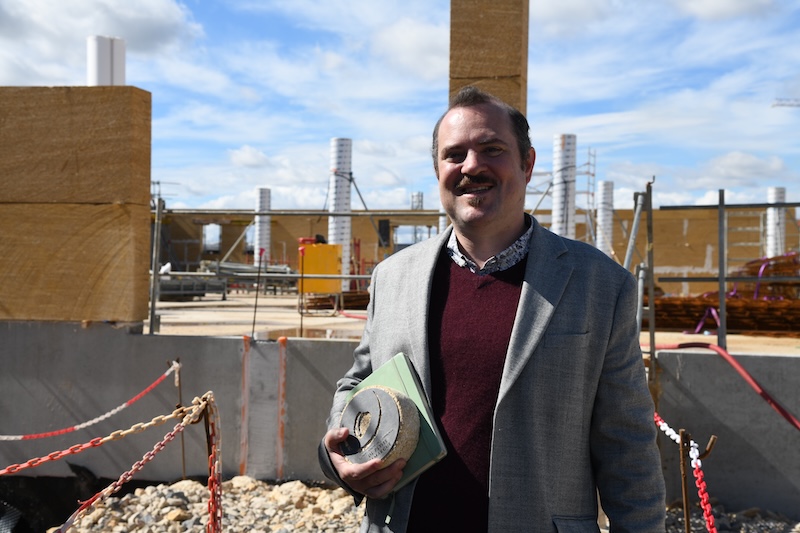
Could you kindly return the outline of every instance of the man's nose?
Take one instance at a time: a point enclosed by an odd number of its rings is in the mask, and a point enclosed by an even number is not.
[[[482,155],[474,150],[469,150],[466,154],[465,158],[462,163],[461,170],[462,174],[469,175],[477,175],[485,168],[485,164]]]

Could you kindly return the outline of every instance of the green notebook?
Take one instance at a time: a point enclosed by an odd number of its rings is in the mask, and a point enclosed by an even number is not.
[[[420,416],[420,431],[419,440],[416,448],[406,465],[403,476],[393,490],[398,490],[407,484],[444,457],[446,453],[446,448],[438,428],[434,421],[432,411],[426,397],[418,376],[407,356],[403,353],[398,353],[350,391],[346,398],[348,402],[357,391],[369,386],[380,385],[397,390],[410,398],[417,406]]]

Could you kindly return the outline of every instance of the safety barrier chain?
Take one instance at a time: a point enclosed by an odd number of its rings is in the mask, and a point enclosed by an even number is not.
[[[81,503],[80,507],[72,514],[55,533],[64,533],[77,521],[87,514],[95,504],[120,490],[123,484],[131,480],[136,472],[140,470],[171,442],[186,426],[197,422],[201,415],[205,415],[208,421],[209,412],[216,413],[214,405],[213,393],[209,391],[201,398],[194,398],[192,408],[185,408],[185,413],[181,421],[159,442],[138,461],[132,465],[131,469],[124,473],[115,481],[89,499]],[[221,529],[221,496],[212,494],[211,499],[215,501],[214,506],[219,519],[215,516],[211,516],[206,530],[210,533],[218,533]],[[216,443],[212,443],[212,448],[216,446]],[[219,423],[215,421],[215,426]]]
[[[181,365],[176,361],[171,364],[169,369],[164,373],[150,385],[128,401],[100,416],[88,421],[69,427],[48,432],[34,434],[20,435],[0,435],[0,441],[13,441],[28,440],[52,437],[69,433],[79,430],[87,428],[111,417],[138,401],[154,389],[173,372],[176,372],[176,381],[178,378],[178,372]]]
[[[26,469],[36,467],[44,463],[61,459],[67,456],[80,453],[88,449],[98,447],[110,441],[118,440],[133,434],[140,433],[152,427],[158,426],[173,418],[184,418],[193,412],[193,408],[179,407],[168,415],[160,415],[155,417],[149,422],[135,424],[126,430],[117,430],[105,437],[97,437],[92,439],[86,443],[74,445],[62,451],[55,451],[45,456],[31,459],[21,464],[13,464],[8,466],[0,471],[0,476],[9,474],[13,474]]]
[[[690,439],[690,446],[689,455],[695,478],[695,485],[698,490],[698,494],[706,523],[707,531],[713,533],[717,532],[707,489],[702,468],[699,447],[695,441]],[[681,436],[662,419],[658,413],[654,413],[654,419],[655,423],[661,431],[677,444],[682,445]]]
[[[221,436],[218,430],[221,426],[218,410],[212,400],[206,409],[207,439],[209,454],[209,470],[208,487],[210,496],[208,504],[209,520],[206,526],[206,533],[216,533],[222,531],[222,479],[221,456]]]

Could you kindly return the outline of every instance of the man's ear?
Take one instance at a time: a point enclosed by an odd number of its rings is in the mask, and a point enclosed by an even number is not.
[[[526,175],[526,183],[530,182],[532,176],[532,172],[535,164],[536,154],[535,150],[532,146],[529,151],[529,156],[526,163],[525,173]]]

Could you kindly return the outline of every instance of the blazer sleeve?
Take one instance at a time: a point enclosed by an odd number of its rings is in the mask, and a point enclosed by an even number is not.
[[[634,531],[649,532],[663,531],[665,516],[665,487],[657,443],[657,429],[654,422],[654,406],[649,390],[639,340],[639,329],[636,319],[636,285],[633,277],[626,274],[615,305],[612,329],[604,360],[595,402],[591,434],[592,461],[595,465],[598,488],[602,506],[611,523],[611,531]],[[615,529],[614,524],[623,525]]]
[[[345,406],[347,393],[372,372],[372,366],[369,345],[369,333],[371,326],[374,307],[374,292],[376,273],[380,269],[376,268],[373,272],[372,278],[368,290],[370,297],[367,309],[367,321],[360,342],[354,352],[354,364],[343,377],[338,381],[331,409],[326,424],[326,431],[337,427],[340,418]],[[341,479],[333,465],[328,451],[325,446],[323,437],[318,446],[318,459],[321,470],[326,477],[353,496],[357,506],[365,496],[355,491]]]

